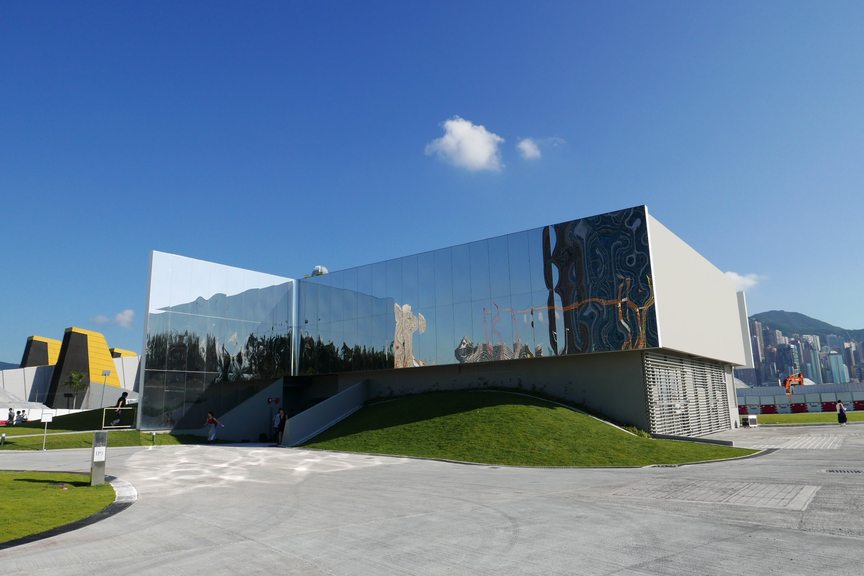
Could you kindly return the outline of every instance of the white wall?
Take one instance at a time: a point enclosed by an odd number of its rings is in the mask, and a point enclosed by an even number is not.
[[[739,316],[739,307],[735,284],[726,275],[649,214],[648,226],[660,347],[736,365],[743,365],[747,363]]]
[[[16,368],[0,371],[0,387],[9,394],[25,402],[42,402],[46,399],[52,373],[54,368],[50,366],[37,366],[39,367]]]
[[[122,357],[114,358],[115,369],[120,381],[121,387],[125,390],[134,390],[137,385],[137,378],[140,361],[140,356],[128,356]]]
[[[9,394],[25,402],[44,402],[47,397],[54,366],[36,366],[38,367],[15,368],[0,371],[0,388]],[[114,358],[115,367],[123,390],[133,391],[136,387],[140,357]],[[120,392],[116,387],[108,387],[105,392],[106,397],[112,398],[110,405],[113,405]],[[93,383],[91,387],[90,395],[93,396],[92,388],[98,384]],[[64,401],[60,400],[58,406],[65,406]],[[98,399],[94,397],[94,402],[98,404]],[[101,396],[101,383],[98,387]],[[130,398],[138,396],[134,393]]]

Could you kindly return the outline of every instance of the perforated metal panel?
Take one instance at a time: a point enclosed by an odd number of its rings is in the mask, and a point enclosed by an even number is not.
[[[724,365],[710,361],[649,352],[644,352],[643,357],[643,366],[647,391],[650,426],[650,433],[684,436],[697,436],[728,429],[730,425],[727,389],[727,377]]]

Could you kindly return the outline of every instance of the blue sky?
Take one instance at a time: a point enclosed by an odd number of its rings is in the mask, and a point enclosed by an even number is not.
[[[60,338],[68,325],[102,330],[111,345],[141,351],[148,255],[154,249],[285,276],[303,276],[317,264],[340,269],[640,204],[723,271],[736,272],[747,285],[750,313],[785,308],[847,328],[864,328],[861,191],[864,176],[864,2],[668,2],[407,2],[394,0],[357,2],[3,2],[0,6],[0,270],[0,361],[18,362],[29,334]]]

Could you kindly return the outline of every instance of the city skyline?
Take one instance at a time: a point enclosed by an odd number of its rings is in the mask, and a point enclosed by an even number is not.
[[[0,69],[9,88],[0,94],[0,181],[5,219],[0,234],[3,250],[1,362],[18,363],[29,335],[60,338],[69,326],[99,330],[114,347],[142,351],[148,254],[157,250],[300,278],[320,264],[334,271],[642,204],[747,292],[749,311],[793,310],[847,329],[864,329],[864,308],[854,305],[864,272],[854,266],[860,183],[864,174],[864,78],[863,6],[857,3],[737,2],[715,4],[622,2],[608,5],[546,2],[530,6],[451,1],[427,6],[381,1],[359,6],[348,3],[284,3],[254,7],[200,2],[148,5],[109,2],[9,4],[0,23]]]

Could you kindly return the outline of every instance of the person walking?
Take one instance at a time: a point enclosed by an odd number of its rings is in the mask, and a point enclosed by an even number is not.
[[[280,408],[277,417],[278,421],[276,429],[277,445],[281,445],[283,440],[284,432],[286,426],[287,420],[287,414],[284,408]]]
[[[845,426],[847,421],[846,409],[842,401],[838,399],[836,406],[838,422],[841,426]]]
[[[116,410],[115,413],[115,419],[111,423],[112,426],[115,426],[119,424],[121,420],[122,409],[126,407],[127,403],[127,399],[128,393],[124,391],[121,396],[117,401],[115,405]]]
[[[208,411],[207,415],[207,419],[205,423],[208,429],[208,442],[214,442],[216,439],[216,432],[217,426],[224,428],[224,424],[223,424],[217,419],[212,411]]]

